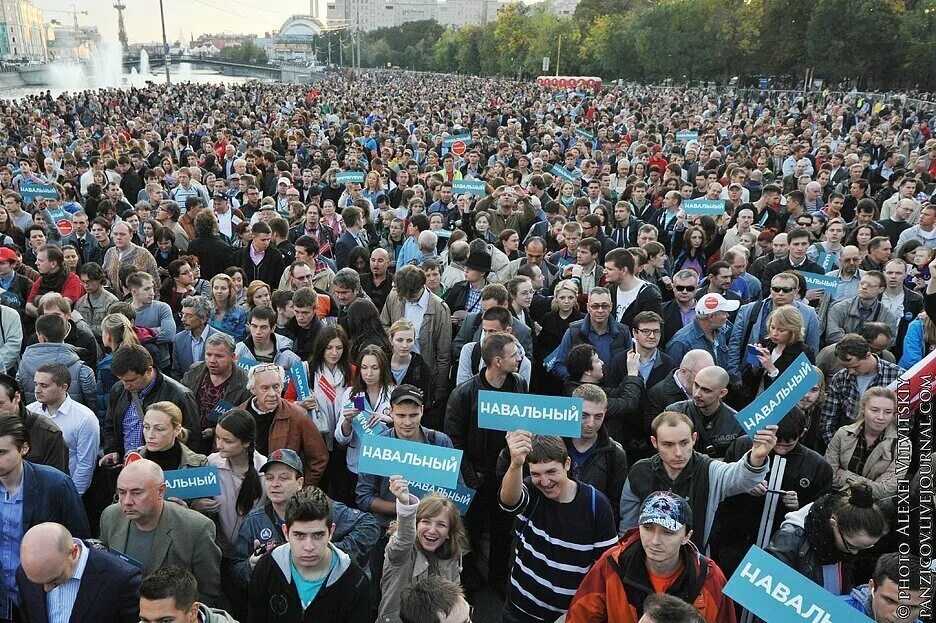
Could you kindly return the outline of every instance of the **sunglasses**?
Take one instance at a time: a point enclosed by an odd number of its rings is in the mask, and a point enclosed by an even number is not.
[[[693,286],[691,285],[687,286],[683,286],[675,285],[674,288],[676,291],[683,292],[690,292],[695,291],[697,290],[697,286]]]
[[[793,292],[796,288],[791,287],[771,286],[771,291],[775,293],[789,293]]]

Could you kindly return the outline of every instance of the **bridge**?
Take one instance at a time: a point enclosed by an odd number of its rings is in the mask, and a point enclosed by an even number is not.
[[[287,65],[262,65],[225,61],[209,57],[197,55],[185,55],[176,54],[167,56],[170,64],[188,63],[197,68],[212,69],[226,76],[241,77],[265,78],[285,82],[300,82],[307,83],[312,81],[314,72],[310,68]],[[154,54],[149,56],[150,69],[155,70],[164,67],[167,57],[161,54]],[[124,56],[123,65],[128,70],[133,67],[140,67],[140,56]]]

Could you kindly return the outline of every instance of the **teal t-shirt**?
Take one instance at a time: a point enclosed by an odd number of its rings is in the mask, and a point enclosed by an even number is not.
[[[297,588],[303,611],[310,605],[317,595],[319,591],[333,571],[337,563],[337,557],[332,551],[332,558],[329,570],[321,579],[313,581],[306,580],[296,568],[290,556],[290,566],[292,578]]]

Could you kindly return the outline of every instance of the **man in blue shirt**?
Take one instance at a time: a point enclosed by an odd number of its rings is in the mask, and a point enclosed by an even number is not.
[[[728,347],[730,328],[728,321],[729,313],[737,310],[740,305],[740,300],[727,300],[719,294],[707,293],[696,303],[696,316],[692,324],[684,326],[671,339],[667,346],[667,353],[673,361],[681,361],[686,353],[695,349],[705,350],[712,354],[717,366],[728,369]]]
[[[848,595],[840,597],[845,603],[878,623],[893,623],[899,621],[914,621],[919,623],[923,605],[928,601],[925,597],[921,585],[921,571],[919,559],[909,555],[904,560],[896,551],[881,556],[876,564],[872,578],[867,585],[856,587]],[[908,574],[901,573],[901,568],[905,564],[910,570]]]

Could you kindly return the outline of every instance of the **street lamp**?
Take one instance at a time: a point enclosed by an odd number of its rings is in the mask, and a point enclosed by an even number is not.
[[[169,47],[167,42],[164,13],[163,0],[159,0],[163,44],[165,73],[167,86],[170,86],[169,62]]]

